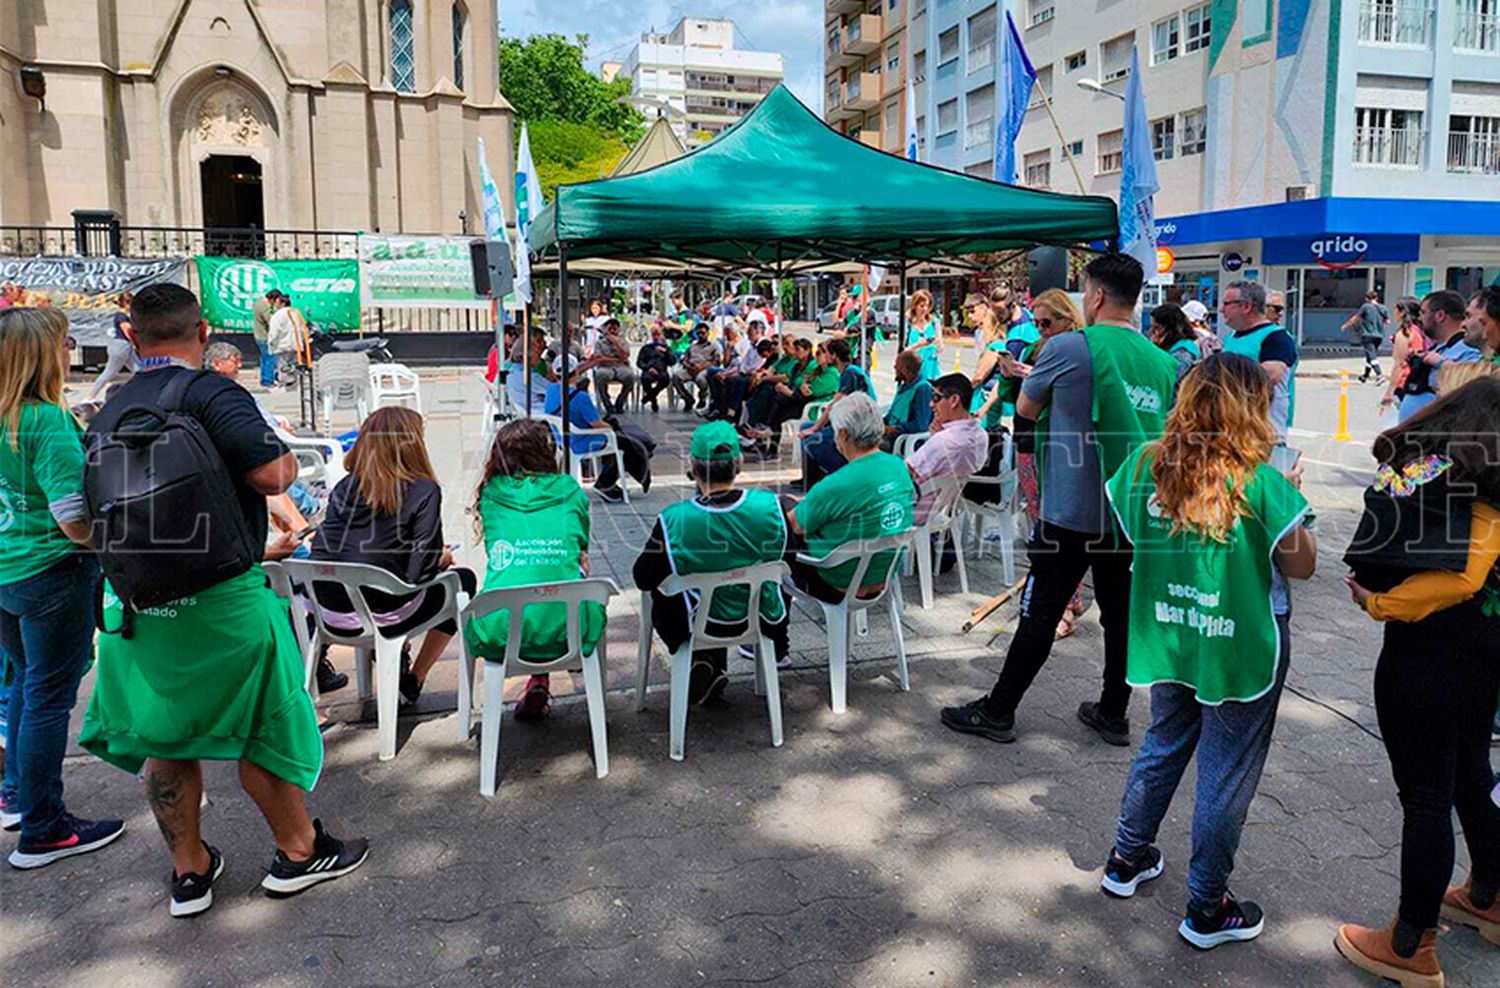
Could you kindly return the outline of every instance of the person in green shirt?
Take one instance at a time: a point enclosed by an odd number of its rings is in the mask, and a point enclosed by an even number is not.
[[[763,386],[757,389],[748,406],[743,431],[749,436],[766,427],[779,399],[789,399],[797,393],[807,372],[816,367],[811,343],[807,338],[784,335],[782,339],[785,354],[775,365],[764,380]]]
[[[473,506],[488,558],[481,591],[583,578],[589,575],[590,514],[588,494],[571,476],[557,471],[557,447],[550,427],[537,419],[516,419],[498,429]],[[539,662],[552,661],[567,653],[567,612],[564,604],[543,604],[525,608],[519,657]],[[502,610],[468,622],[463,630],[472,655],[495,660],[503,659],[508,640],[510,613]],[[550,702],[549,674],[530,676],[515,712],[521,720],[545,718]],[[591,602],[583,605],[579,634],[585,654],[595,649],[604,632],[606,617],[603,606]]]
[[[1316,568],[1316,539],[1304,525],[1309,505],[1294,483],[1268,462],[1278,438],[1270,416],[1273,384],[1258,362],[1245,356],[1221,352],[1189,372],[1160,439],[1133,450],[1107,483],[1109,500],[1122,533],[1134,548],[1129,607],[1127,682],[1151,690],[1152,719],[1130,768],[1115,838],[1101,883],[1105,892],[1124,898],[1163,872],[1163,856],[1153,844],[1184,772],[1196,750],[1197,774],[1186,914],[1178,933],[1200,950],[1257,937],[1264,927],[1260,907],[1229,895],[1228,882],[1243,825],[1265,763],[1290,658],[1289,618],[1274,605],[1277,574],[1306,580]]]
[[[0,662],[8,657],[9,669],[0,668],[0,680],[10,680],[6,757],[7,780],[14,784],[16,803],[6,811],[20,815],[20,840],[9,862],[17,868],[38,868],[69,856],[95,851],[117,839],[125,829],[121,820],[88,821],[69,814],[63,799],[62,766],[69,735],[69,718],[81,679],[92,657],[94,589],[100,569],[94,555],[80,549],[89,543],[83,496],[84,451],[78,426],[63,401],[68,319],[59,309],[10,307],[0,311]]]
[[[757,442],[755,455],[762,459],[774,459],[779,456],[780,430],[785,422],[798,416],[811,403],[831,398],[839,388],[840,378],[834,346],[841,347],[846,363],[848,355],[846,344],[839,339],[821,343],[816,352],[816,362],[808,364],[797,383],[783,392],[779,387],[765,425],[754,431]]]
[[[773,491],[739,488],[736,483],[743,463],[739,434],[725,421],[700,424],[690,438],[688,474],[698,495],[669,506],[661,513],[632,569],[636,587],[652,593],[651,627],[673,653],[689,639],[694,610],[704,602],[684,595],[665,595],[660,588],[670,577],[725,571],[783,559],[789,538],[783,508]],[[781,587],[768,584],[760,587],[753,606],[762,634],[772,643],[778,662],[786,663],[789,652],[787,601]],[[711,595],[708,633],[725,638],[744,632],[752,607],[746,586],[722,588]],[[699,704],[721,696],[727,682],[727,655],[724,649],[702,649],[694,652],[688,691],[689,703]]]
[[[804,454],[802,461],[804,471],[802,486],[805,491],[820,477],[841,467],[845,461],[835,444],[833,432],[829,422],[829,412],[838,402],[852,394],[861,393],[875,400],[874,387],[867,371],[853,361],[847,341],[836,339],[825,342],[824,348],[833,362],[833,368],[837,373],[836,390],[828,396],[828,403],[824,405],[815,419],[801,429],[799,438]]]
[[[805,540],[809,556],[822,557],[848,544],[907,532],[913,525],[916,487],[903,460],[879,449],[884,425],[875,404],[865,393],[848,395],[831,410],[830,420],[838,450],[847,463],[812,486],[787,516],[792,532]],[[827,570],[792,561],[793,580],[808,594],[829,602],[841,602],[859,563],[851,561]],[[894,576],[895,553],[884,553],[874,558],[866,572],[860,593],[875,592]]]

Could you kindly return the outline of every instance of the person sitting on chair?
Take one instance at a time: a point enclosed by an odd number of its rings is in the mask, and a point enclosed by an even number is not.
[[[587,372],[572,356],[560,356],[553,362],[553,372],[558,381],[548,386],[543,409],[546,415],[561,416],[563,404],[562,391],[565,382],[568,387],[567,414],[571,429],[612,429],[624,457],[625,469],[642,487],[643,492],[649,492],[651,484],[651,456],[656,445],[649,435],[637,427],[627,427],[618,421],[603,418],[587,391]],[[612,503],[624,502],[617,462],[611,457],[599,463],[594,489],[605,500]],[[595,435],[569,436],[572,453],[587,454],[604,447],[605,437]]]
[[[673,383],[688,410],[706,408],[709,395],[708,386],[709,370],[722,365],[722,353],[719,346],[709,339],[707,323],[700,322],[694,326],[689,347],[672,373]],[[695,384],[697,391],[696,400],[687,388],[688,383]]]
[[[621,335],[621,327],[618,319],[610,316],[602,325],[602,332],[595,345],[592,361],[595,390],[606,410],[618,415],[625,412],[625,403],[635,388],[637,376],[629,361],[630,356],[629,345]],[[610,383],[619,383],[621,387],[616,401],[612,403],[607,388]]]
[[[639,372],[639,381],[641,389],[641,406],[650,405],[653,411],[659,411],[659,394],[671,385],[671,368],[677,363],[677,355],[667,340],[662,322],[658,320],[651,330],[650,340],[639,349],[636,358],[636,366]]]
[[[837,389],[814,422],[804,427],[800,432],[804,453],[804,489],[808,488],[821,476],[839,468],[845,461],[835,443],[829,417],[830,410],[845,397],[857,393],[864,393],[873,401],[875,397],[874,387],[865,369],[852,360],[848,341],[836,339],[824,344],[838,372]]]
[[[548,386],[552,378],[547,359],[547,338],[545,330],[539,326],[533,326],[530,331],[529,356],[532,369],[530,377],[530,401],[528,405],[528,386],[526,341],[518,335],[509,352],[511,369],[506,377],[506,387],[510,402],[518,416],[540,414],[546,395]]]
[[[694,430],[689,449],[689,476],[695,483],[698,496],[669,506],[659,517],[632,569],[637,588],[652,592],[652,627],[673,653],[690,638],[693,608],[705,602],[688,600],[686,595],[665,595],[660,588],[670,577],[735,569],[783,559],[788,539],[783,509],[777,495],[767,490],[737,488],[736,481],[743,463],[739,435],[731,425],[722,421],[702,424]],[[699,704],[721,696],[727,682],[725,649],[705,649],[694,652],[688,694],[690,703]],[[778,662],[784,663],[789,653],[787,601],[779,587],[767,584],[760,589],[757,606],[762,634],[772,642]],[[749,604],[744,587],[721,589],[713,594],[707,632],[718,637],[730,637],[745,631]]]
[[[899,436],[929,432],[933,416],[932,407],[933,387],[923,375],[923,358],[917,348],[899,352],[895,360],[894,373],[898,387],[891,404],[884,417],[885,434],[880,447],[891,453]]]

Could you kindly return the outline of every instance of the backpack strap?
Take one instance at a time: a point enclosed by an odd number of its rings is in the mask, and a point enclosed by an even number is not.
[[[161,393],[158,400],[159,407],[168,412],[176,412],[181,410],[181,405],[189,388],[204,376],[214,372],[203,370],[195,370],[188,373],[175,375]]]

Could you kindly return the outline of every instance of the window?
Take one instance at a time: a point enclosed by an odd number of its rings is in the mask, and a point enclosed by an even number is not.
[[[973,73],[989,67],[994,63],[996,23],[996,7],[991,7],[968,20],[968,38],[967,71]]]
[[[1051,21],[1055,15],[1055,0],[1029,0],[1028,6],[1029,10],[1028,27],[1033,28]]]
[[[1131,52],[1134,42],[1134,33],[1128,33],[1106,41],[1101,47],[1101,81],[1106,83],[1126,78],[1129,73]]]
[[[993,175],[993,162],[979,162],[965,167],[964,172],[968,176],[984,179],[992,179]]]
[[[1099,134],[1096,164],[1096,175],[1103,175],[1121,172],[1123,167],[1123,130],[1117,129]]]
[[[938,114],[937,129],[940,134],[955,130],[958,123],[958,99],[951,99],[938,105]]]
[[[412,7],[410,0],[390,0],[388,11],[388,26],[390,50],[389,72],[391,84],[399,92],[410,93],[415,91],[414,50]]]
[[[1364,44],[1426,47],[1428,43],[1428,27],[1432,14],[1427,3],[1408,0],[1362,0],[1359,13],[1358,38]]]
[[[1240,22],[1242,35],[1241,46],[1247,48],[1268,41],[1271,35],[1271,20],[1273,5],[1272,0],[1240,0]]]
[[[1024,184],[1028,187],[1040,189],[1050,189],[1050,148],[1040,151],[1028,153],[1024,156],[1023,165]]]
[[[957,57],[959,50],[959,29],[956,25],[940,34],[938,39],[939,47],[938,64],[942,65]]]
[[[900,55],[901,48],[899,40],[891,43],[886,47],[886,63],[885,67],[888,72],[894,73],[899,71],[901,62]]]
[[[1203,154],[1206,144],[1206,109],[1199,108],[1183,112],[1180,119],[1178,153],[1183,156]]]
[[[838,108],[841,104],[841,85],[838,79],[828,81],[825,97],[825,108],[829,110]]]
[[[886,104],[884,112],[884,131],[888,134],[897,134],[900,129],[900,118],[901,106],[899,101],[893,100]]]
[[[1354,164],[1407,168],[1420,168],[1424,135],[1422,111],[1371,107],[1357,107]]]
[[[1457,0],[1457,20],[1455,32],[1455,47],[1463,50],[1500,53],[1500,0]]]
[[[1183,12],[1184,33],[1183,52],[1189,53],[1208,48],[1211,38],[1210,6],[1205,4]]]
[[[1042,106],[1046,100],[1051,98],[1053,90],[1053,70],[1050,64],[1036,69],[1036,79],[1028,103],[1028,109]]]
[[[453,83],[460,90],[465,89],[465,51],[468,15],[460,3],[454,3],[451,9]]]
[[[1153,24],[1153,41],[1151,61],[1152,65],[1162,64],[1178,57],[1180,33],[1178,16],[1174,15]]]
[[[992,83],[974,90],[966,95],[966,109],[965,148],[981,147],[994,144],[994,132],[995,87]]]
[[[1492,175],[1500,175],[1500,117],[1457,115],[1450,118],[1450,126],[1447,169],[1452,172]]]
[[[1065,57],[1065,71],[1070,73],[1086,67],[1087,63],[1087,51],[1079,51]]]
[[[1174,153],[1175,131],[1175,117],[1168,116],[1151,122],[1153,153],[1154,159],[1160,161],[1173,159]]]
[[[1077,140],[1070,143],[1067,148],[1068,154],[1076,158],[1082,156],[1084,152],[1084,142],[1081,140]]]
[[[911,66],[913,82],[920,83],[925,81],[926,57],[926,50],[915,53],[912,57],[912,62]]]

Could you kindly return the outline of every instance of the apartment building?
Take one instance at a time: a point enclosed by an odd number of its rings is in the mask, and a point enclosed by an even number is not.
[[[1117,195],[1123,158],[1122,101],[1133,46],[1138,49],[1162,190],[1156,200],[1159,237],[1178,257],[1169,281],[1212,306],[1224,281],[1251,276],[1288,293],[1289,321],[1309,340],[1339,339],[1339,326],[1365,291],[1376,287],[1387,299],[1448,287],[1467,292],[1500,276],[1500,0],[1112,0],[912,0],[912,68],[918,84],[920,144],[926,161],[978,175],[991,174],[999,33],[1009,8],[1039,78],[1016,149],[1022,184],[1064,192]],[[1042,106],[1043,92],[1051,101],[1063,136]]]
[[[908,0],[825,0],[824,77],[824,118],[832,127],[873,147],[902,154],[906,131],[904,88],[907,76]]]
[[[735,26],[732,20],[684,16],[670,32],[647,31],[616,72],[631,79],[633,94],[665,101],[673,110],[669,114],[675,131],[688,147],[703,145],[751,111],[785,76],[782,54],[735,48]]]

